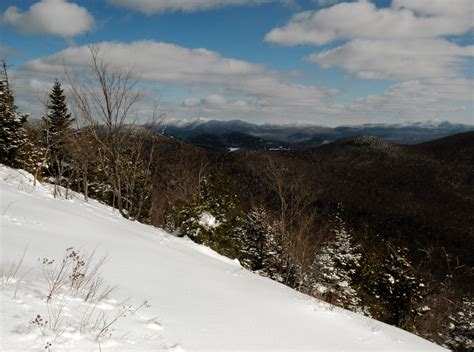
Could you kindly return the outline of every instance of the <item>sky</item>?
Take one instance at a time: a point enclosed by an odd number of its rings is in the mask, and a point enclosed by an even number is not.
[[[89,44],[97,46],[103,59],[117,67],[132,67],[147,94],[134,113],[146,117],[157,106],[170,119],[204,118],[226,120],[238,119],[259,123],[311,123],[329,126],[369,123],[400,123],[437,120],[474,125],[474,0],[370,0],[350,1],[324,0],[28,0],[1,0],[0,5],[0,55],[10,66],[10,74],[17,104],[21,110],[38,117],[43,113],[42,103],[56,77],[68,88],[64,68],[86,74],[90,60]]]

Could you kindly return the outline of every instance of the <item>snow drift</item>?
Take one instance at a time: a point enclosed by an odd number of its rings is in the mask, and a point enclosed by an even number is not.
[[[114,350],[231,351],[285,351],[366,350],[434,351],[442,348],[412,334],[377,321],[334,307],[243,269],[239,264],[189,240],[177,238],[159,229],[126,220],[111,208],[94,201],[84,202],[80,194],[73,194],[72,200],[54,199],[49,184],[33,185],[32,175],[0,165],[1,225],[1,262],[4,269],[11,263],[18,263],[26,247],[25,256],[17,273],[7,281],[3,271],[0,329],[2,351]],[[55,299],[61,300],[60,327],[53,331],[45,321],[51,316],[47,302],[48,283],[41,268],[41,258],[62,259],[68,247],[83,253],[95,251],[96,259],[107,255],[108,259],[101,269],[101,274],[108,284],[119,286],[100,302],[88,302],[64,289]],[[113,320],[117,315],[117,321],[98,339],[96,330],[100,322]],[[84,319],[91,310],[95,315],[87,325]],[[35,323],[38,316],[44,321]]]

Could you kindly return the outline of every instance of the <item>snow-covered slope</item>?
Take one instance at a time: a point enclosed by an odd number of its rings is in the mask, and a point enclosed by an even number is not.
[[[376,350],[434,351],[442,348],[416,336],[379,322],[333,307],[243,269],[239,264],[219,255],[207,248],[173,236],[161,230],[123,219],[110,208],[94,201],[84,202],[78,194],[71,200],[53,199],[50,185],[33,184],[32,175],[0,166],[1,226],[1,260],[3,267],[0,338],[2,351],[24,351],[99,350],[99,343],[102,350],[243,351],[275,351]],[[58,290],[53,299],[47,304],[48,284],[42,269],[48,270],[58,264],[70,246],[81,253],[95,251],[96,259],[106,254],[110,257],[101,270],[107,283],[119,285],[106,299],[84,302],[83,295],[65,286]],[[18,262],[26,247],[26,253],[18,273],[7,279],[8,263]],[[119,318],[101,335],[99,329],[115,318]],[[54,264],[43,264],[43,258],[56,259]],[[39,314],[44,321],[33,323]]]

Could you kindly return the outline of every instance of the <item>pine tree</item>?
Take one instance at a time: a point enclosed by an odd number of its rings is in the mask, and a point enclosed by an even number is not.
[[[324,298],[332,303],[353,311],[370,316],[368,308],[364,306],[354,286],[354,278],[361,265],[362,254],[358,245],[354,244],[351,233],[346,229],[342,220],[338,216],[336,226],[332,231],[333,237],[323,246],[316,253],[312,264],[307,276],[304,280],[305,290],[313,294]]]
[[[261,275],[282,283],[285,282],[286,275],[288,271],[288,263],[285,254],[287,252],[283,237],[279,231],[280,227],[268,214],[264,208],[260,207],[252,210],[247,216],[247,220],[244,226],[243,237],[243,250],[245,259],[244,262],[249,268]]]
[[[245,222],[242,229],[242,242],[243,240],[242,252],[244,257],[243,262],[244,265],[251,270],[256,271],[264,269],[264,264],[267,254],[267,239],[271,231],[270,227],[267,222],[267,215],[264,208],[259,207],[250,211],[246,216]]]
[[[219,174],[210,180],[205,180],[200,193],[192,204],[174,212],[174,222],[179,228],[179,232],[180,236],[187,236],[195,242],[208,246],[220,253],[229,257],[240,259],[242,242],[241,237],[242,226],[243,220],[236,210],[236,201],[237,195],[229,191],[229,187],[228,180],[225,175]]]
[[[61,160],[65,158],[66,151],[64,150],[67,139],[71,131],[71,126],[74,120],[69,112],[66,103],[66,97],[59,81],[56,79],[49,96],[48,113],[46,120],[46,127],[47,141],[49,145],[51,154],[55,157]]]
[[[47,115],[44,119],[44,129],[43,133],[44,145],[47,151],[48,167],[50,173],[54,178],[54,182],[55,186],[62,186],[63,180],[67,181],[66,186],[67,191],[71,181],[70,177],[63,178],[67,175],[71,176],[71,151],[70,138],[72,134],[71,124],[73,120],[68,112],[65,95],[58,80],[56,79],[49,96],[48,111]],[[60,188],[55,187],[55,197]]]
[[[2,75],[0,78],[0,154],[0,162],[6,165],[14,167],[22,167],[22,161],[25,156],[25,146],[29,143],[23,125],[26,121],[26,115],[22,115],[18,113],[17,108],[14,103],[14,97],[9,84],[6,65],[3,61],[3,70]]]
[[[393,246],[382,262],[378,263],[377,267],[373,269],[372,278],[368,279],[370,284],[369,287],[372,292],[381,302],[385,304],[388,315],[388,322],[399,327],[409,330],[413,328],[413,323],[415,318],[423,313],[421,302],[424,296],[425,285],[422,280],[417,274],[409,259],[408,252],[408,248]]]
[[[446,328],[447,331],[439,334],[442,340],[444,345],[454,351],[472,351],[474,348],[474,301],[470,298],[466,297],[463,300],[459,311],[449,316],[449,322]]]

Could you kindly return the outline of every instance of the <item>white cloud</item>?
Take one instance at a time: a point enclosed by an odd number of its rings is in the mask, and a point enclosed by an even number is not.
[[[167,87],[190,90],[197,94],[207,94],[204,98],[190,96],[182,102],[170,107],[175,113],[196,114],[195,108],[204,109],[215,117],[226,118],[230,112],[234,116],[243,117],[246,112],[253,111],[258,120],[282,120],[290,116],[300,119],[305,119],[316,114],[321,115],[328,109],[332,109],[330,100],[337,92],[336,90],[312,85],[304,85],[293,83],[288,75],[268,69],[263,66],[246,61],[223,57],[218,53],[205,49],[189,49],[177,45],[147,40],[130,43],[104,42],[98,44],[105,60],[119,66],[132,66],[143,81]],[[23,81],[22,85],[28,91],[32,85],[28,83],[31,79],[48,81],[63,74],[65,64],[79,70],[86,70],[89,62],[90,52],[86,46],[68,48],[50,56],[32,60],[22,65],[16,72],[17,79]]]
[[[193,97],[189,97],[191,98],[187,98],[182,102],[181,106],[185,108],[194,108],[200,105],[201,103],[200,99]]]
[[[342,0],[313,0],[313,2],[317,4],[317,5],[321,7],[325,7],[331,5],[333,5],[339,2],[344,1]]]
[[[474,124],[474,118],[472,117],[474,80],[459,78],[454,79],[414,80],[396,84],[380,95],[369,96],[358,99],[348,109],[354,113],[364,113],[368,116],[374,116],[380,120],[380,116],[384,116],[385,121],[398,122],[401,120],[422,121],[429,119],[440,119],[445,120],[449,116],[453,114],[458,116],[458,120],[470,124]]]
[[[444,0],[392,0],[392,8],[397,10],[404,8],[412,10],[422,15],[437,16],[449,16],[447,17],[460,16],[467,17],[472,15],[474,11],[474,6],[471,0],[452,0],[448,1]]]
[[[258,122],[291,122],[298,121],[332,125],[367,122],[372,115],[374,122],[394,122],[411,119],[415,121],[437,118],[469,122],[470,114],[460,108],[469,105],[470,96],[473,89],[472,81],[455,78],[413,80],[395,85],[380,95],[361,98],[353,103],[342,104],[336,102],[339,91],[325,87],[295,83],[292,76],[246,61],[223,57],[219,53],[204,49],[191,49],[171,44],[152,41],[141,41],[130,43],[104,42],[98,44],[105,59],[114,65],[127,66],[132,65],[148,87],[158,84],[163,89],[160,96],[161,106],[169,117],[180,118],[202,117],[224,119],[240,119]],[[13,71],[13,81],[18,104],[25,112],[41,113],[39,100],[50,88],[52,81],[55,77],[61,78],[64,71],[63,62],[82,72],[86,71],[89,60],[89,52],[86,46],[64,49],[53,55],[29,61]],[[139,111],[152,111],[152,101],[144,101]],[[179,90],[178,96],[168,96],[166,92]]]
[[[94,19],[87,9],[74,3],[68,2],[65,0],[43,0],[33,4],[28,10],[23,12],[14,6],[8,7],[0,17],[0,23],[15,27],[19,32],[29,34],[41,34],[54,35],[67,38],[86,33],[90,31],[94,24]]]
[[[419,78],[444,77],[454,77],[460,75],[459,71],[464,65],[468,57],[474,56],[474,46],[462,47],[442,39],[416,39],[414,40],[352,40],[346,44],[330,50],[326,50],[308,57],[310,61],[317,63],[324,68],[335,67],[340,67],[349,72],[354,74],[363,79],[390,79],[399,80]]]
[[[366,0],[351,3],[340,3],[328,8],[315,11],[307,11],[296,14],[286,25],[271,30],[265,37],[266,41],[283,45],[297,45],[306,44],[323,45],[341,39],[402,39],[431,38],[448,35],[460,35],[474,28],[474,23],[472,19],[474,15],[474,7],[471,0],[454,0],[450,1],[440,0],[394,0],[392,8],[378,8],[372,3]]]
[[[382,79],[409,80],[423,78],[463,77],[463,69],[470,64],[469,58],[474,56],[474,46],[461,46],[446,37],[464,35],[474,28],[474,8],[472,0],[393,0],[389,8],[377,8],[375,4],[367,0],[361,0],[357,2],[342,2],[331,7],[313,11],[307,11],[295,14],[286,25],[272,30],[265,37],[266,41],[284,45],[313,45],[320,46],[341,40],[346,42],[334,48],[323,50],[307,57],[309,61],[319,64],[322,68],[339,67],[361,79]]]
[[[236,59],[222,57],[219,53],[202,48],[190,49],[178,45],[148,40],[129,43],[111,42],[103,42],[96,45],[100,48],[101,54],[105,60],[119,66],[133,66],[143,80],[173,83],[193,82],[197,84],[201,82],[218,84],[224,82],[230,77],[243,79],[260,74],[271,74],[263,66]],[[22,70],[52,74],[63,72],[63,62],[73,67],[85,68],[89,65],[90,53],[88,46],[67,48],[53,55],[29,61],[23,65]]]
[[[233,99],[217,94],[212,94],[200,99],[194,98],[186,98],[181,105],[181,107],[186,109],[181,109],[181,113],[188,115],[189,111],[194,111],[194,113],[203,114],[210,116],[217,116],[231,113],[234,117],[236,113],[241,116],[250,112],[256,113],[260,115],[262,112],[262,106],[260,106],[256,100]]]
[[[221,95],[215,94],[211,95],[210,95],[202,99],[201,102],[206,105],[217,106],[222,106],[227,104],[227,101],[225,97]]]
[[[107,0],[110,4],[123,7],[144,13],[148,15],[165,13],[166,12],[174,12],[178,11],[189,12],[201,11],[229,6],[250,5],[257,5],[270,2],[274,2],[277,0]]]

